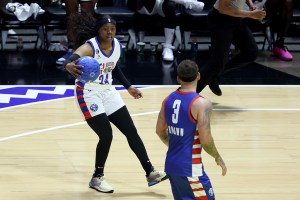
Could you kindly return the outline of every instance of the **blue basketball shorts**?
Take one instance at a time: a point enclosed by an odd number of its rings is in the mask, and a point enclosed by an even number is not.
[[[212,186],[210,181],[207,175],[203,173],[203,176],[197,177],[191,177],[179,176],[169,175],[168,173],[170,183],[171,183],[172,192],[175,200],[215,200],[215,198]]]

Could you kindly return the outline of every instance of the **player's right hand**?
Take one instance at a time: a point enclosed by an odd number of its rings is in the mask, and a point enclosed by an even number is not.
[[[215,160],[218,166],[219,165],[222,169],[222,175],[225,176],[227,172],[227,168],[224,161],[223,160],[221,156],[220,156],[215,159]]]
[[[83,72],[79,69],[81,69],[84,67],[82,66],[74,64],[78,61],[76,60],[74,61],[73,61],[69,63],[65,66],[65,68],[70,74],[76,78],[82,74]]]

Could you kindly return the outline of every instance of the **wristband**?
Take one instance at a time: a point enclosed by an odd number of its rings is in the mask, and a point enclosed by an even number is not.
[[[80,58],[81,57],[77,54],[72,54],[71,56],[66,59],[63,65],[64,65],[64,69],[65,68],[67,64],[76,60]]]

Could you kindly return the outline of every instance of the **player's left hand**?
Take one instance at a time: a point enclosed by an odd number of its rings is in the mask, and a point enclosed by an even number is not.
[[[132,86],[130,86],[127,90],[131,96],[132,96],[136,99],[142,98],[143,96],[142,92],[136,88],[135,88]]]

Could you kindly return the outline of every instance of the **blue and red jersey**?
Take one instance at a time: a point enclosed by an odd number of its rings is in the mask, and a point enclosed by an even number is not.
[[[176,90],[167,97],[164,104],[165,110],[165,117],[167,124],[168,128],[169,146],[167,153],[165,164],[165,170],[167,174],[179,176],[186,176],[190,177],[195,176],[203,176],[203,166],[201,158],[201,154],[202,148],[199,137],[199,134],[197,130],[197,121],[193,117],[191,113],[191,105],[197,98],[201,98],[198,93],[194,92],[183,92]]]

